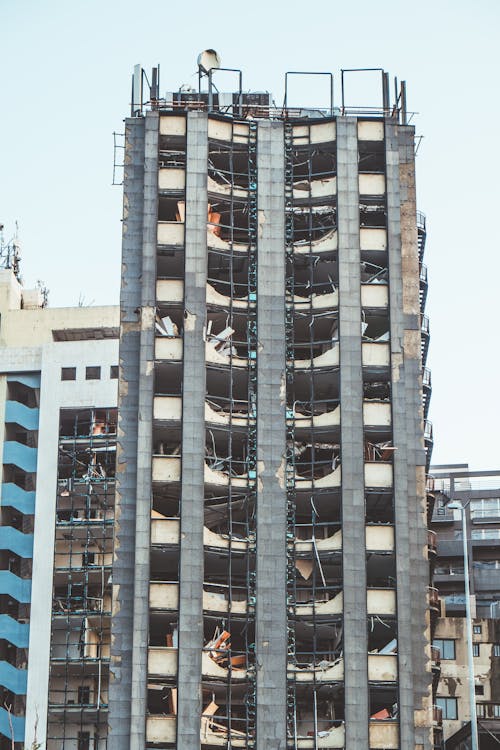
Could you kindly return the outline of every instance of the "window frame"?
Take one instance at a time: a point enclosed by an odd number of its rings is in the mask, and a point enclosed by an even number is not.
[[[442,711],[442,715],[444,720],[458,720],[458,703],[457,698],[448,696],[437,696],[435,700],[436,700],[436,704]],[[455,715],[449,715],[449,707],[453,705],[453,709],[452,713]]]
[[[456,646],[455,639],[441,638],[433,638],[432,645],[440,650],[441,660],[456,660]],[[453,656],[444,655],[447,653],[446,648],[450,646],[452,643],[452,648]]]

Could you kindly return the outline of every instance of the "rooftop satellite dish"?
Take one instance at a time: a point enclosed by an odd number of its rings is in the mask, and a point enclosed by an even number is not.
[[[220,68],[221,64],[221,60],[217,52],[213,49],[207,49],[199,54],[197,60],[198,66],[201,71],[206,74],[211,70]]]

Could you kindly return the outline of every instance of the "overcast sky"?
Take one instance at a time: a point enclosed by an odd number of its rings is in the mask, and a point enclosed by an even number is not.
[[[418,113],[413,119],[422,141],[417,158],[418,207],[428,215],[428,239],[426,253],[430,282],[428,310],[431,320],[430,364],[433,380],[431,415],[435,431],[434,463],[467,462],[475,469],[499,467],[499,348],[500,248],[497,220],[500,207],[499,146],[500,99],[498,95],[500,0],[422,0],[413,3],[402,0],[315,0],[311,2],[255,0],[246,3],[155,0],[143,3],[121,0],[0,0],[0,91],[2,110],[0,121],[0,221],[5,224],[5,239],[12,237],[17,220],[22,247],[22,274],[28,287],[41,278],[50,289],[50,305],[117,304],[119,288],[121,227],[121,188],[111,186],[113,167],[113,131],[122,132],[130,101],[130,77],[134,63],[161,66],[161,91],[174,90],[184,83],[196,85],[196,56],[203,48],[217,48],[225,67],[243,68],[243,89],[269,90],[282,102],[285,70],[333,71],[338,90],[340,68],[380,67],[407,81],[409,109]],[[291,104],[325,104],[328,96],[318,83],[303,79],[294,82]],[[352,104],[371,104],[372,93],[352,90]]]

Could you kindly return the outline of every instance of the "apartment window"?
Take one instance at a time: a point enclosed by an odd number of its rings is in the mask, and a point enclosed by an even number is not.
[[[485,695],[484,694],[484,685],[475,685],[475,694],[481,696]]]
[[[493,644],[493,656],[496,657],[500,657],[500,644]]]
[[[476,540],[493,540],[500,539],[500,529],[473,529],[471,532],[471,539]]]
[[[482,632],[482,626],[480,625],[473,625],[473,633],[476,634],[481,634]]]
[[[478,643],[474,643],[473,646],[473,656],[475,657],[479,657],[480,655],[480,644]]]
[[[86,369],[86,380],[99,380],[101,377],[101,370],[100,366],[87,366]]]
[[[77,735],[77,750],[89,750],[90,746],[90,732],[84,732],[80,731]]]
[[[436,705],[442,709],[443,719],[454,720],[458,719],[457,704],[457,698],[446,698],[436,697]]]
[[[440,650],[441,659],[455,660],[455,641],[452,639],[434,639],[432,645]]]
[[[119,373],[119,369],[118,365],[113,365],[111,366],[110,367],[110,379],[118,379]]]
[[[76,367],[62,367],[61,370],[61,380],[64,381],[75,381],[76,379]]]
[[[485,498],[471,501],[470,506],[473,518],[494,517],[500,516],[500,498]]]
[[[89,705],[90,701],[90,686],[78,686],[78,704]]]

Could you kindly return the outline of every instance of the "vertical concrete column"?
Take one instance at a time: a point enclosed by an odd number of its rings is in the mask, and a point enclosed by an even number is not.
[[[287,651],[286,572],[286,494],[284,482],[284,467],[286,448],[285,396],[285,226],[284,203],[284,138],[282,122],[259,121],[257,146],[259,231],[258,244],[257,294],[258,302],[257,406],[257,448],[258,470],[257,505],[256,611],[257,713],[257,750],[282,750],[286,745],[286,673]]]
[[[361,325],[360,255],[357,120],[353,118],[337,118],[337,200],[338,222],[339,300],[341,431],[342,509],[344,633],[346,748],[368,748],[367,617],[364,474],[363,403]]]
[[[153,424],[154,370],[154,349],[155,331],[154,326],[156,299],[157,206],[158,200],[158,143],[159,117],[157,112],[147,112],[145,120],[143,225],[142,250],[141,319],[139,362],[140,375],[138,401],[137,444],[135,562],[131,703],[130,726],[130,750],[143,750],[145,746],[145,726],[147,706],[147,669],[149,620],[150,537],[152,482]]]
[[[120,365],[118,403],[118,425],[115,512],[115,537],[113,567],[113,606],[111,632],[111,655],[110,666],[108,750],[126,750],[129,746],[130,734],[134,590],[135,537],[137,474],[137,429],[139,398],[142,294],[141,289],[143,225],[145,122],[143,118],[126,119],[122,256],[122,279],[120,303]]]
[[[429,747],[429,727],[423,699],[429,696],[431,677],[427,670],[425,647],[429,640],[427,601],[428,570],[425,513],[425,455],[423,446],[420,334],[418,248],[417,243],[414,164],[413,127],[402,128],[388,118],[385,125],[389,272],[389,294],[391,329],[391,376],[393,438],[396,449],[394,459],[394,487],[398,633],[400,747]]]
[[[208,119],[204,112],[188,112],[187,119],[186,198],[183,355],[181,520],[180,554],[179,631],[177,750],[193,750],[200,747],[200,721],[202,706],[201,683],[201,662],[203,642],[203,587],[204,565],[203,559],[205,426],[204,415],[206,382],[204,330],[206,314],[207,250],[207,201]]]
[[[43,376],[40,385],[40,411],[38,431],[38,447],[36,485],[36,498],[34,524],[35,531],[34,538],[30,610],[29,655],[27,682],[25,737],[25,746],[30,748],[35,740],[45,745],[47,732],[48,704],[48,689],[50,669],[50,660],[55,534],[58,463],[58,445],[60,402],[60,392],[54,385],[60,376],[60,366],[49,347],[49,357],[45,348],[42,355]]]

